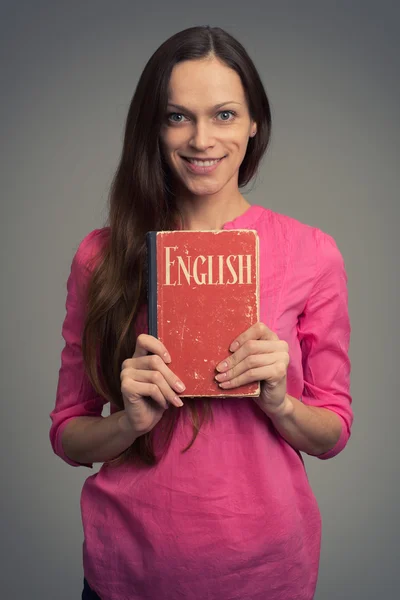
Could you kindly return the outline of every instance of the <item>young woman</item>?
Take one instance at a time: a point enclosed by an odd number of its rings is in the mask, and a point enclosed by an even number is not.
[[[348,442],[352,423],[349,348],[350,328],[347,305],[347,279],[343,259],[333,238],[324,232],[266,208],[249,204],[239,190],[253,178],[268,144],[271,128],[270,106],[258,73],[242,45],[220,28],[194,27],[172,36],[152,56],[143,71],[129,109],[121,159],[111,190],[108,226],[92,231],[82,240],[71,264],[63,334],[65,340],[50,434],[53,451],[70,465],[92,467],[94,462],[103,462],[99,472],[85,480],[81,500],[83,529],[84,599],[121,600],[151,599],[220,600],[312,600],[316,586],[320,553],[321,516],[305,470],[301,451],[325,460],[338,454]],[[261,319],[233,341],[217,368],[216,379],[222,388],[232,388],[254,380],[261,381],[261,395],[255,398],[185,398],[184,406],[178,397],[186,384],[175,377],[173,350],[146,333],[146,231],[179,229],[257,229],[260,239]],[[102,407],[111,402],[111,416],[102,417]]]

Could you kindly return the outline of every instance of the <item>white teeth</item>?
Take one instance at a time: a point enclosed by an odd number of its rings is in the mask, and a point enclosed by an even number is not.
[[[197,166],[204,166],[206,167],[211,166],[219,162],[220,159],[218,159],[211,161],[198,160],[192,159],[188,159],[190,163],[191,163]]]

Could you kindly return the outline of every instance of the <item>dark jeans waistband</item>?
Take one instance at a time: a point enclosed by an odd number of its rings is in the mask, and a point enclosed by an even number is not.
[[[91,588],[85,577],[84,579],[84,588],[82,592],[82,595],[81,600],[101,600],[100,596],[94,591]]]

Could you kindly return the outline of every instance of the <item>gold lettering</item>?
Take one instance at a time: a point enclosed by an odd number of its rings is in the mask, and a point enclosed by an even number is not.
[[[198,285],[202,285],[206,283],[206,273],[201,273],[201,280],[199,280],[197,268],[197,264],[200,259],[203,265],[206,261],[206,259],[203,255],[198,255],[194,261],[193,266],[193,276],[195,281]]]
[[[252,283],[251,276],[251,258],[252,258],[250,254],[249,254],[247,255],[246,256],[247,262],[247,266],[245,267],[247,270],[247,283],[250,284]]]
[[[244,283],[243,279],[244,271],[246,271],[247,277],[247,283],[251,283],[251,255],[246,255],[246,265],[243,264],[244,255],[238,255],[238,262],[239,280],[239,284],[243,284]]]
[[[167,247],[166,245],[165,250],[166,267],[165,276],[165,285],[176,285],[176,283],[177,282],[171,283],[171,278],[170,267],[175,264],[175,260],[171,262],[170,255],[170,251],[171,249],[176,250],[178,246],[171,247]]]
[[[234,260],[238,257],[234,255],[229,255],[226,260],[226,263],[228,268],[231,273],[233,278],[232,281],[228,281],[225,283],[230,284],[234,284],[236,283],[238,279],[237,274],[233,267],[231,263],[231,260],[234,259]]]
[[[213,260],[213,255],[209,255],[207,256],[208,262],[208,285],[213,285],[213,263],[212,258]],[[218,281],[215,283],[218,284]]]
[[[219,262],[218,267],[219,265],[219,270],[218,283],[220,284],[224,284],[224,276],[223,265],[224,267],[223,258],[224,258],[223,255],[218,255]]]
[[[188,284],[190,284],[191,275],[190,272],[190,261],[191,257],[187,255],[188,265],[189,266],[186,266],[181,256],[178,256],[178,285],[182,285],[180,276],[181,274],[181,269],[183,272],[185,277]]]
[[[193,256],[187,255],[178,256],[174,254],[179,246],[165,246],[165,285],[170,286],[181,286],[187,284],[192,284],[192,277],[197,285],[219,285],[248,284],[252,284],[252,255],[206,255],[208,256],[199,255],[192,260]],[[204,265],[202,272],[200,265]]]

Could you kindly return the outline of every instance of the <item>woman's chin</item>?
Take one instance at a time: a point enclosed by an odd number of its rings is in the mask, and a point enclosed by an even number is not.
[[[219,184],[215,183],[216,184],[207,183],[209,184],[195,185],[188,185],[188,192],[196,196],[206,196],[213,195],[220,191],[224,187]]]

